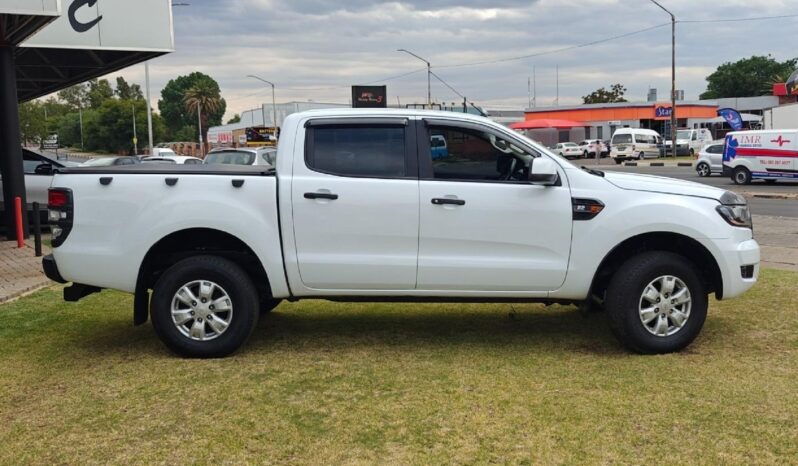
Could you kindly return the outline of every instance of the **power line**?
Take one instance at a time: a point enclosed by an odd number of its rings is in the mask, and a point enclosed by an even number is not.
[[[677,23],[710,23],[733,22],[739,22],[756,21],[767,20],[780,19],[793,18],[798,17],[798,14],[792,14],[790,15],[785,15],[769,16],[746,18],[715,19],[703,20],[677,20]]]

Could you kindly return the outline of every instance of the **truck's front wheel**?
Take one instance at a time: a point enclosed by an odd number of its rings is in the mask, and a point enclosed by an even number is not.
[[[209,358],[226,356],[238,349],[249,337],[256,325],[259,313],[259,303],[257,291],[250,278],[238,265],[224,258],[213,256],[196,256],[182,260],[165,271],[154,287],[151,304],[151,316],[154,329],[164,344],[177,354],[187,357]]]
[[[681,256],[668,252],[656,251],[641,254],[630,259],[620,267],[609,284],[605,304],[613,333],[627,348],[639,353],[658,354],[679,351],[691,343],[698,335],[706,318],[708,299],[704,284],[688,260]]]

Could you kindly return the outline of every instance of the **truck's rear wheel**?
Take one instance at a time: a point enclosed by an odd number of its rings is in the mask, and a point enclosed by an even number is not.
[[[703,326],[707,314],[708,299],[704,284],[689,261],[683,257],[669,252],[656,251],[641,254],[630,259],[622,265],[613,277],[607,290],[605,305],[613,333],[623,345],[633,351],[648,354],[658,354],[679,351],[688,345],[696,338]]]
[[[165,271],[154,287],[151,304],[151,317],[154,329],[164,344],[177,354],[187,357],[211,358],[229,355],[245,343],[256,326],[259,313],[259,303],[257,291],[250,278],[238,265],[224,258],[213,256],[196,256],[182,260]]]
[[[735,184],[742,185],[746,185],[750,184],[751,180],[751,173],[746,167],[742,166],[737,166],[733,171],[732,175],[732,179]]]

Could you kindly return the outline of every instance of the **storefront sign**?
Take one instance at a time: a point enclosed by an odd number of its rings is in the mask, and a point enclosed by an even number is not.
[[[655,118],[653,119],[659,120],[670,119],[673,111],[673,107],[669,105],[656,105],[654,108]]]

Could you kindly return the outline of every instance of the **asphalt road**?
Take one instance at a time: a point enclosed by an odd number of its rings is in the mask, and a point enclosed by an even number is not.
[[[669,177],[706,184],[712,186],[737,192],[746,196],[753,214],[798,218],[798,199],[768,199],[751,196],[753,194],[772,194],[776,195],[787,194],[798,195],[798,181],[778,181],[773,184],[767,184],[763,181],[755,181],[748,185],[741,186],[735,184],[727,177],[716,175],[706,178],[702,178],[697,175],[693,167],[685,167],[669,166],[659,167],[641,166],[633,167],[616,164],[610,160],[604,159],[599,167],[595,166],[595,161],[591,160],[589,166],[606,171],[614,171],[655,175]],[[576,165],[588,165],[582,160],[573,160]],[[648,165],[650,161],[640,162]]]

